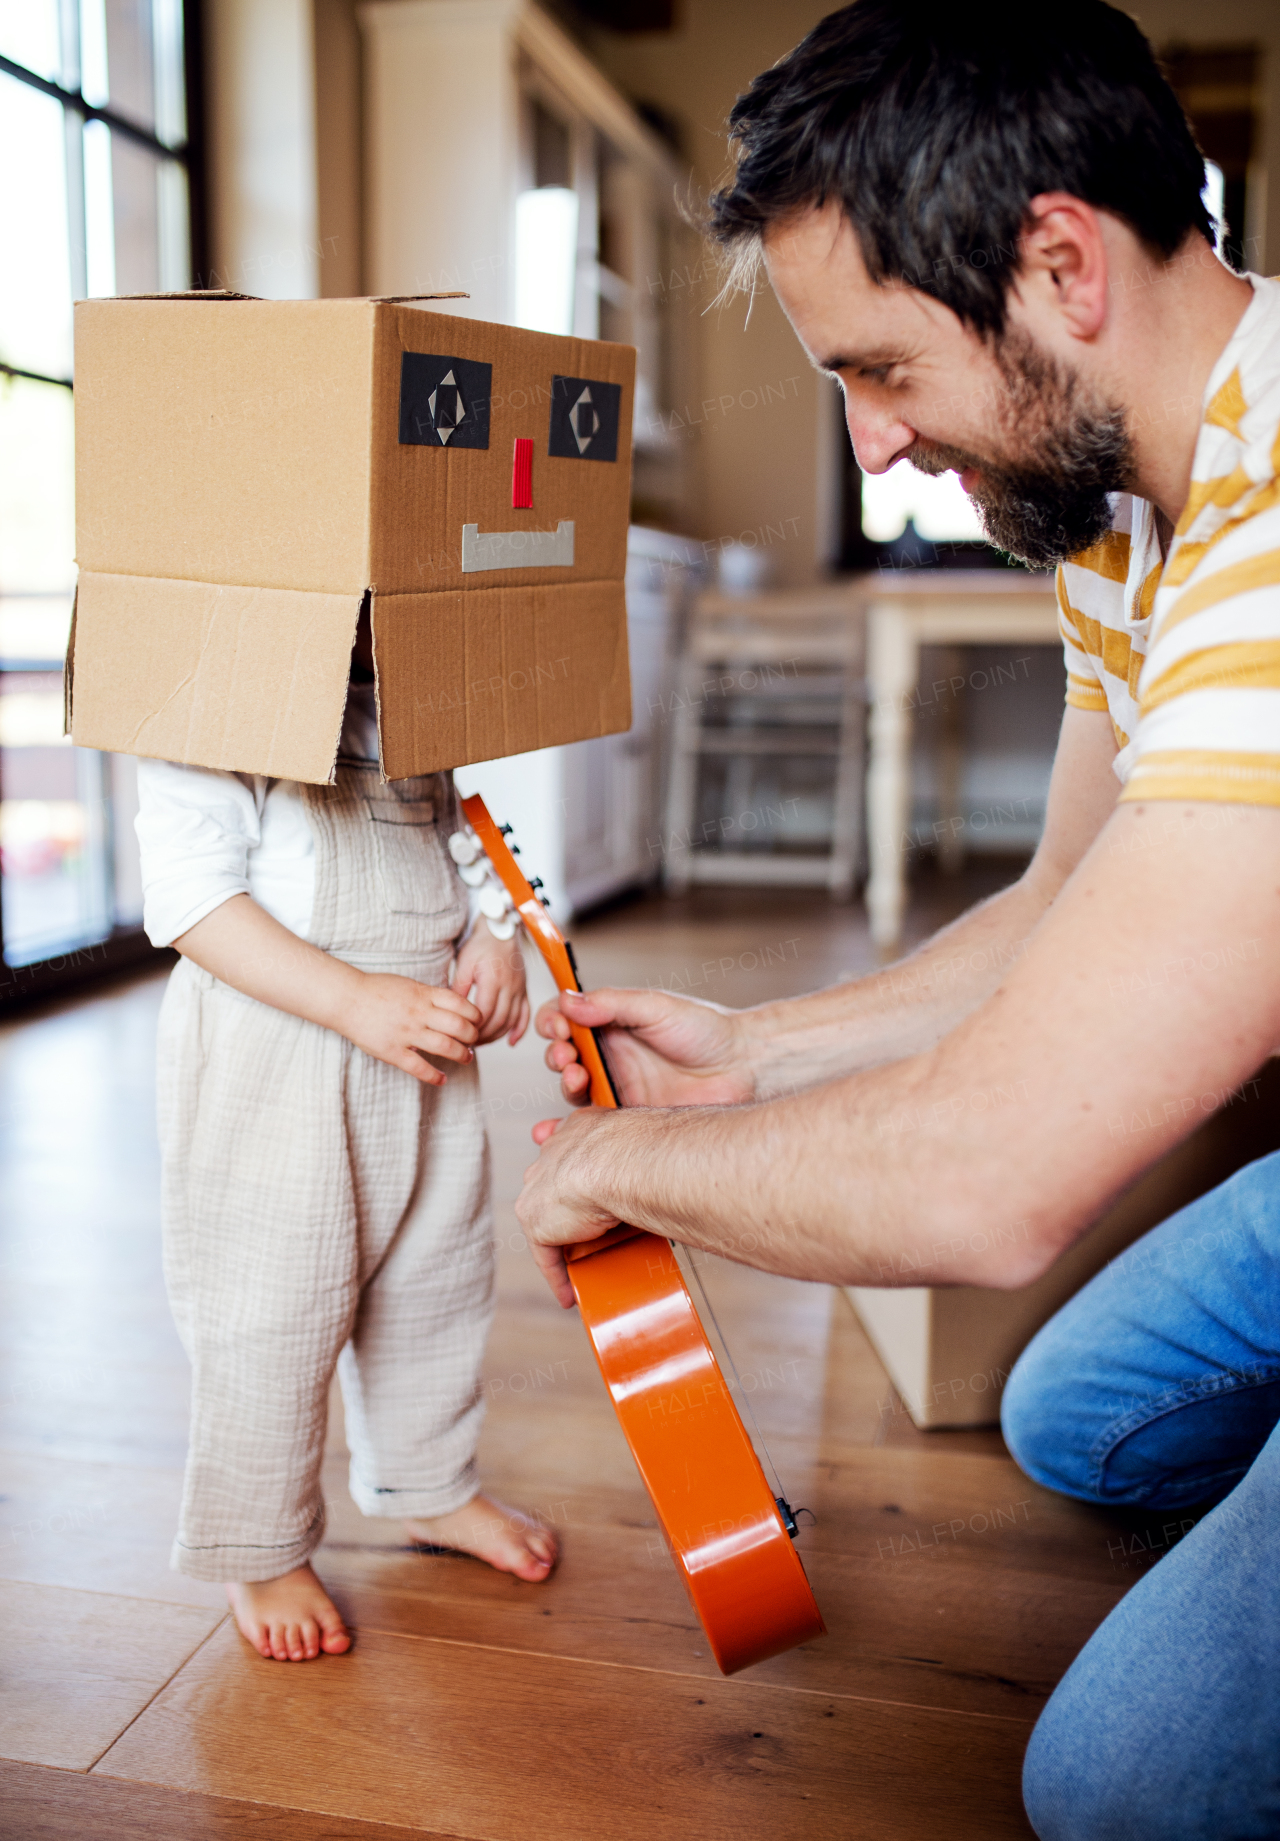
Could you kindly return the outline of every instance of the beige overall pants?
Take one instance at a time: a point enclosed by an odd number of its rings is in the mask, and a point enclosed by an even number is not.
[[[368,1516],[438,1516],[464,1505],[478,1489],[473,1456],[482,1414],[477,1377],[491,1315],[492,1254],[486,1150],[476,1069],[445,1063],[447,1086],[437,1089],[368,1056],[336,1033],[246,998],[183,959],[173,973],[161,1012],[158,1061],[165,1267],[172,1310],[194,1371],[190,1447],[174,1566],[192,1577],[220,1581],[268,1580],[302,1563],[321,1541],[325,1519],[320,1477],[329,1384],[337,1364],[345,1406],[352,1498]],[[466,915],[465,892],[445,846],[457,819],[448,775],[380,784],[377,767],[340,766],[335,787],[302,787],[317,847],[311,942],[361,969],[445,984]]]

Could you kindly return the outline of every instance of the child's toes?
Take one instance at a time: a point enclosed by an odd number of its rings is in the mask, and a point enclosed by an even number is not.
[[[327,1599],[314,1616],[320,1627],[320,1646],[326,1655],[343,1655],[353,1645],[336,1605]]]
[[[319,1646],[326,1654],[336,1655],[344,1653],[351,1647],[351,1638],[341,1620],[335,1613],[332,1619],[322,1619]]]
[[[535,1558],[548,1566],[553,1565],[558,1556],[558,1547],[554,1537],[542,1530],[531,1532],[527,1539],[527,1546]]]
[[[287,1627],[282,1623],[273,1623],[270,1627],[270,1652],[273,1659],[284,1661],[289,1660],[289,1652],[287,1640]]]
[[[523,1525],[509,1531],[507,1547],[507,1567],[518,1577],[531,1582],[539,1582],[546,1577],[558,1556],[558,1547],[553,1535],[521,1519]]]

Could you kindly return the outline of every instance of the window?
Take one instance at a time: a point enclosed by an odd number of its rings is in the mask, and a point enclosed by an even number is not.
[[[1262,107],[1262,53],[1255,43],[1176,45],[1166,47],[1162,59],[1170,81],[1183,106],[1207,162],[1210,209],[1221,225],[1219,247],[1225,261],[1237,269],[1258,269],[1261,260],[1260,235],[1265,206],[1263,172],[1256,163]]]
[[[952,471],[937,477],[922,474],[904,459],[881,475],[864,475],[858,466],[842,420],[838,448],[841,531],[839,567],[846,570],[1021,567],[986,542],[975,509]]]
[[[0,10],[0,219],[5,227],[0,276],[0,933],[7,990],[54,982],[65,955],[137,933],[142,908],[132,821],[137,797],[131,761],[76,748],[63,736],[61,666],[69,628],[74,584],[72,302],[77,297],[176,290],[191,286],[190,199],[183,0],[10,0]]]

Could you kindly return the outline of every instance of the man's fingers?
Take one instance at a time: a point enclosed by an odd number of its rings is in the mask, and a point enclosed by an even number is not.
[[[536,1014],[535,1027],[537,1033],[547,1039],[555,1041],[569,1041],[569,1030],[568,1023],[558,1007],[558,1000],[553,999],[540,1006]]]
[[[530,1249],[537,1264],[558,1302],[566,1309],[572,1308],[576,1302],[574,1293],[567,1274],[567,1267],[563,1253],[560,1248],[530,1243]]]
[[[561,992],[559,1002],[563,1014],[575,1024],[598,1028],[611,1023],[627,1028],[639,1028],[658,1023],[670,1016],[671,1000],[667,994],[653,991],[605,988],[587,993]]]
[[[566,1092],[583,1091],[589,1083],[589,1076],[578,1059],[576,1049],[571,1043],[554,1043],[546,1052],[544,1059],[547,1067],[561,1076]]]

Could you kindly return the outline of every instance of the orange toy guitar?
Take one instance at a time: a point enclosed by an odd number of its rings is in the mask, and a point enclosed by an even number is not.
[[[795,1519],[784,1498],[774,1496],[721,1372],[669,1242],[645,1231],[623,1225],[598,1238],[565,1249],[569,1276],[606,1385],[686,1589],[722,1672],[729,1674],[821,1635],[825,1628],[793,1541]],[[480,797],[463,798],[461,808],[562,992],[581,989],[571,950],[517,864]],[[613,1108],[620,1105],[594,1031],[571,1025],[573,1040],[590,1078],[592,1103]]]

